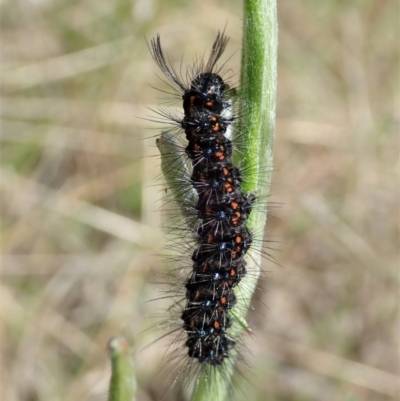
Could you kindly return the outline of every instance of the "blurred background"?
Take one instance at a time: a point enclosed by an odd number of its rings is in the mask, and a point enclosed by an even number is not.
[[[2,99],[1,116],[1,314],[1,399],[9,401],[106,401],[110,367],[105,344],[112,336],[124,334],[135,347],[139,401],[156,400],[170,383],[156,375],[164,350],[158,343],[142,351],[149,338],[145,330],[154,306],[146,301],[158,295],[151,282],[165,267],[157,257],[163,240],[160,224],[159,162],[153,136],[161,129],[147,120],[161,95],[151,87],[165,88],[155,74],[159,74],[144,41],[161,32],[165,50],[173,61],[190,65],[194,57],[209,49],[217,31],[225,27],[230,40],[226,54],[232,71],[239,72],[242,2],[237,0],[113,0],[4,0],[0,3]],[[279,0],[279,31],[278,96],[274,170],[271,201],[280,203],[268,220],[268,236],[280,242],[274,256],[282,267],[264,260],[269,279],[262,284],[268,291],[254,302],[255,313],[249,315],[255,336],[246,340],[252,352],[245,355],[250,366],[241,369],[252,385],[238,377],[237,400],[298,401],[387,401],[398,398],[399,352],[399,140],[398,7],[390,0],[314,1]],[[163,400],[183,399],[169,391]]]

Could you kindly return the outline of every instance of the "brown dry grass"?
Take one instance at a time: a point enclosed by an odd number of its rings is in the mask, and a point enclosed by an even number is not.
[[[159,229],[158,190],[152,186],[158,173],[158,159],[142,157],[157,153],[152,141],[141,141],[153,133],[145,129],[149,124],[135,117],[147,117],[146,106],[157,104],[157,94],[149,85],[160,85],[143,37],[162,32],[170,57],[178,62],[183,51],[187,60],[209,46],[214,34],[228,22],[227,33],[232,37],[228,53],[240,49],[241,5],[240,1],[201,1],[121,0],[47,1],[9,0],[1,3],[2,43],[2,148],[0,185],[2,198],[1,371],[3,401],[105,400],[110,371],[106,350],[107,339],[122,333],[140,348],[148,341],[141,332],[147,325],[152,305],[143,303],[157,294],[149,282],[163,267],[154,254],[159,251],[162,234]],[[281,243],[275,255],[283,269],[266,261],[264,268],[270,271],[263,300],[254,300],[256,313],[251,316],[256,336],[248,343],[254,355],[248,355],[252,387],[238,379],[243,392],[237,399],[258,400],[386,401],[398,397],[399,269],[398,116],[398,11],[393,1],[371,0],[345,2],[284,0],[279,2],[280,33],[278,111],[272,201],[283,203],[269,220],[268,232]],[[160,384],[155,375],[162,351],[157,345],[135,354],[139,384],[138,401],[153,400]],[[234,71],[239,57],[238,51],[232,61]]]

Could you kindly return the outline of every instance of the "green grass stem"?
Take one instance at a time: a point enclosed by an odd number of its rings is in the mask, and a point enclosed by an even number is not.
[[[108,346],[112,367],[112,374],[110,384],[108,401],[135,401],[136,397],[136,382],[133,358],[131,354],[129,346],[125,338],[117,337],[110,340]]]

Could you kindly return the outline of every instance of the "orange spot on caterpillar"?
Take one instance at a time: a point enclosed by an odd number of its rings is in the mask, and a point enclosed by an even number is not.
[[[221,152],[216,152],[215,155],[216,158],[221,161],[225,159],[225,155]]]
[[[231,221],[233,225],[237,225],[240,220],[238,217],[233,217],[232,216]]]

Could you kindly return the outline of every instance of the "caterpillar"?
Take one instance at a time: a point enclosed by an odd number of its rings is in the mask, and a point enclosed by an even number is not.
[[[149,48],[155,62],[166,77],[173,96],[182,102],[183,113],[179,115],[163,108],[158,109],[157,113],[173,125],[173,129],[163,134],[160,140],[179,141],[184,134],[186,141],[180,159],[169,166],[178,176],[174,180],[180,188],[178,192],[185,195],[176,201],[180,209],[190,216],[186,221],[187,228],[180,228],[181,242],[188,241],[184,254],[177,259],[187,258],[189,266],[185,277],[178,283],[173,283],[174,289],[167,292],[170,297],[178,299],[171,308],[179,313],[180,323],[170,332],[177,333],[174,343],[179,345],[178,351],[171,359],[186,356],[189,360],[189,371],[219,369],[229,362],[233,351],[240,341],[231,335],[231,327],[234,321],[233,311],[237,303],[235,289],[248,273],[246,267],[246,254],[253,244],[253,235],[246,225],[256,199],[255,194],[245,194],[242,190],[242,170],[233,164],[233,146],[229,132],[238,118],[234,111],[234,91],[222,77],[225,65],[217,66],[229,39],[224,33],[218,33],[207,60],[199,59],[183,79],[166,57],[162,48],[159,34],[150,41]]]

